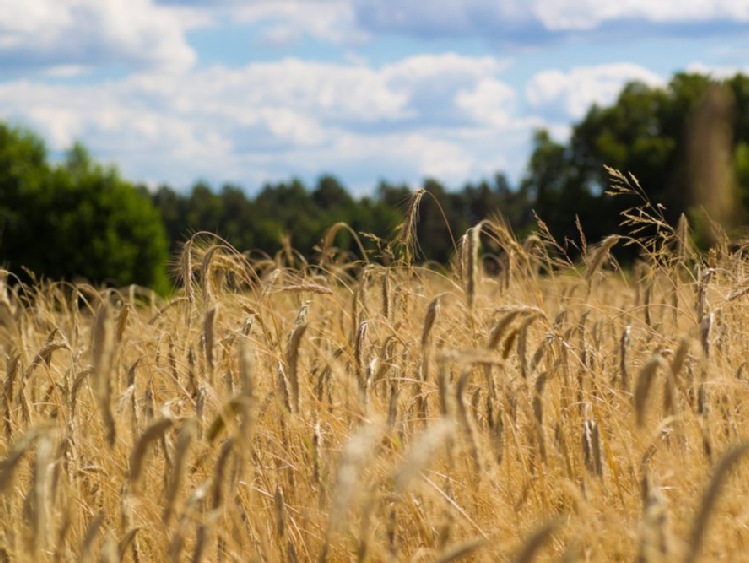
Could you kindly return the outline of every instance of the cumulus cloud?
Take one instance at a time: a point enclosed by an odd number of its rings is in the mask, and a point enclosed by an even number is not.
[[[686,66],[686,72],[707,75],[719,80],[731,78],[740,73],[746,74],[749,73],[749,66],[743,65],[722,65],[718,66],[706,64],[700,61],[695,61]]]
[[[472,37],[479,36],[492,42],[522,44],[541,43],[571,34],[577,36],[603,28],[610,30],[619,27],[631,35],[660,32],[666,27],[672,32],[695,33],[694,24],[699,24],[703,33],[720,33],[726,30],[726,25],[704,25],[709,22],[743,24],[749,23],[749,3],[745,0],[716,0],[708,3],[703,0],[667,0],[656,2],[649,0],[623,0],[614,3],[595,0],[502,0],[446,0],[438,3],[415,0],[353,0],[355,20],[362,29],[376,33],[397,33],[421,37],[448,36]]]
[[[624,0],[617,2],[599,2],[595,0],[569,0],[563,3],[553,0],[536,0],[534,12],[548,29],[579,30],[591,29],[605,22],[616,20],[639,20],[656,23],[685,23],[710,20],[734,20],[740,22],[749,22],[749,3],[744,0],[716,0],[709,2],[702,0],[669,0],[658,2],[647,0]]]
[[[533,3],[526,0],[508,0],[500,2],[489,0],[444,0],[440,2],[423,2],[416,0],[381,1],[377,0],[352,0],[354,8],[355,21],[361,29],[375,33],[386,34],[397,33],[421,37],[448,36],[458,37],[479,36],[498,41],[532,41],[544,32],[532,8]]]
[[[201,177],[217,181],[235,181],[252,188],[265,180],[285,178],[292,174],[311,176],[324,172],[351,171],[350,178],[363,184],[365,176],[379,171],[415,182],[426,174],[457,182],[494,170],[505,163],[498,160],[503,144],[510,145],[508,132],[523,129],[513,115],[516,93],[501,80],[506,63],[491,57],[472,57],[450,54],[413,56],[378,68],[358,63],[317,63],[292,58],[271,62],[256,62],[240,68],[215,67],[191,69],[180,73],[141,72],[102,84],[11,82],[0,84],[0,118],[24,121],[46,137],[56,152],[78,139],[94,149],[98,157],[119,161],[127,176],[148,182],[171,181],[184,186]]]
[[[526,87],[526,98],[531,106],[545,115],[552,116],[564,121],[581,118],[592,104],[606,105],[613,103],[624,85],[631,81],[638,81],[655,86],[663,84],[664,80],[657,74],[642,66],[630,63],[620,63],[616,64],[584,67],[576,67],[566,72],[554,69],[537,73],[530,79]]]
[[[88,67],[115,63],[157,67],[161,69],[181,70],[193,65],[196,55],[185,39],[185,30],[198,23],[202,18],[186,9],[172,9],[155,5],[149,0],[33,0],[4,0],[0,16],[0,70],[9,68],[52,67],[84,69]]]
[[[506,84],[494,78],[482,78],[469,88],[459,92],[456,98],[456,103],[459,108],[478,122],[485,121],[495,126],[503,126],[509,124],[513,118],[515,106],[515,91]]]
[[[324,42],[338,44],[357,44],[367,39],[367,35],[354,24],[354,13],[352,4],[344,1],[332,1],[289,0],[282,2],[267,2],[237,3],[231,10],[232,18],[239,23],[264,23],[258,41],[271,46],[285,46],[297,43],[307,37]]]

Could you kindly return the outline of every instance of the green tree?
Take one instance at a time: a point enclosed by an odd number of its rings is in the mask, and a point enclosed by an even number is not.
[[[167,243],[160,217],[149,201],[130,184],[121,179],[116,169],[95,165],[83,146],[74,144],[61,165],[52,167],[47,163],[43,144],[34,134],[2,125],[0,129],[0,160],[3,171],[0,175],[0,259],[13,271],[21,275],[25,267],[36,274],[55,279],[85,278],[94,283],[109,282],[121,285],[133,283],[152,287],[161,293],[169,290],[166,273]]]
[[[536,132],[533,150],[521,188],[527,189],[534,208],[559,240],[574,233],[573,223],[575,212],[580,216],[586,234],[591,241],[616,231],[621,211],[637,202],[623,198],[611,198],[604,193],[608,180],[604,164],[634,174],[652,202],[662,204],[666,219],[673,224],[696,203],[689,188],[693,178],[689,139],[691,117],[716,81],[702,74],[678,73],[663,88],[635,82],[625,86],[614,103],[606,108],[594,104],[579,123],[573,125],[569,141],[565,143],[554,142],[545,131]],[[741,73],[721,82],[733,94],[735,109],[731,125],[732,157],[741,201],[745,209],[749,202],[749,79]]]
[[[534,133],[533,150],[526,172],[521,184],[521,190],[527,194],[534,203],[534,208],[538,216],[549,228],[554,236],[560,241],[579,239],[574,217],[579,216],[584,227],[593,231],[593,237],[600,236],[607,226],[601,220],[601,202],[593,195],[591,185],[585,182],[582,170],[571,163],[570,153],[565,146],[553,140],[547,130],[539,130]]]

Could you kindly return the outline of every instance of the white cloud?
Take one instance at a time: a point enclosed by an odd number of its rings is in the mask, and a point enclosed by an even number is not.
[[[591,104],[607,105],[613,103],[624,85],[628,82],[637,80],[650,85],[661,85],[665,82],[660,76],[642,66],[630,63],[617,63],[617,64],[583,67],[576,67],[567,72],[556,70],[550,70],[537,73],[529,81],[526,87],[526,97],[530,105],[538,110],[555,114],[563,120],[578,119],[583,116]]]
[[[291,59],[251,64],[240,68],[212,67],[175,73],[143,72],[97,85],[19,81],[0,84],[0,119],[23,120],[46,137],[56,152],[81,139],[99,158],[118,161],[126,177],[149,182],[167,181],[185,186],[202,177],[215,182],[234,181],[252,188],[264,180],[286,178],[292,173],[311,177],[324,171],[349,173],[353,182],[367,175],[370,189],[376,180],[371,174],[395,175],[413,182],[428,174],[456,183],[504,165],[498,158],[506,146],[517,145],[517,137],[506,133],[523,129],[514,113],[515,92],[500,79],[506,63],[491,57],[470,57],[450,54],[416,56],[376,68],[359,63],[321,63]]]
[[[742,66],[728,66],[724,65],[718,66],[704,64],[700,61],[695,61],[686,66],[686,72],[708,75],[719,80],[731,78],[738,73],[748,74],[749,69],[746,65]]]
[[[30,67],[74,67],[118,63],[154,66],[164,70],[181,70],[193,64],[196,55],[185,39],[185,30],[203,20],[189,10],[168,8],[154,5],[150,0],[50,0],[4,0],[0,16],[0,69],[5,64]]]
[[[515,95],[514,90],[506,84],[493,78],[482,78],[470,89],[459,91],[456,101],[458,106],[478,122],[484,120],[496,126],[502,126],[508,124],[513,118]]]
[[[661,25],[670,25],[677,32],[680,25],[689,33],[695,32],[688,24],[711,22],[749,23],[749,0],[660,0],[621,0],[617,2],[603,2],[599,0],[444,0],[440,2],[425,2],[418,0],[352,0],[354,7],[355,21],[360,28],[375,33],[396,33],[422,37],[446,36],[481,37],[494,43],[537,44],[572,33],[578,36],[583,32],[595,31],[603,25],[622,26],[631,34],[653,33]],[[715,27],[705,33],[718,33],[726,28]]]
[[[622,0],[618,2],[602,2],[595,0],[569,0],[562,2],[555,0],[536,0],[534,10],[539,20],[550,30],[582,30],[594,28],[605,22],[621,19],[631,19],[659,23],[683,23],[724,19],[745,22],[749,21],[749,2],[742,0],[665,0],[657,2],[650,0]]]
[[[420,30],[441,30],[442,32],[465,33],[482,28],[484,24],[492,24],[503,21],[507,24],[516,25],[532,18],[532,9],[533,3],[526,0],[507,0],[500,2],[488,0],[444,0],[440,2],[424,2],[417,0],[384,1],[378,0],[353,0],[357,21],[365,28],[369,27],[383,31],[393,27],[396,31],[405,29]]]
[[[232,20],[241,23],[263,23],[264,27],[261,32],[260,42],[273,46],[284,46],[296,43],[306,36],[325,42],[339,44],[355,44],[365,40],[367,36],[354,25],[353,5],[345,1],[335,1],[287,0],[282,2],[271,1],[234,4],[230,10]]]

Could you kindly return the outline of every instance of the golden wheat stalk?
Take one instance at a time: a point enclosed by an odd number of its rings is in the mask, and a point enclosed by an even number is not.
[[[298,369],[298,365],[300,346],[302,338],[307,328],[307,324],[298,324],[295,328],[289,338],[289,342],[287,348],[287,362],[291,396],[290,401],[293,413],[300,413],[300,389]]]
[[[645,421],[647,402],[654,379],[657,372],[658,368],[666,365],[664,358],[659,352],[655,352],[646,363],[640,371],[636,385],[634,396],[634,404],[637,426],[642,427]]]
[[[479,278],[481,274],[479,262],[479,246],[480,242],[479,235],[481,228],[480,224],[468,230],[467,234],[466,265],[466,281],[465,285],[468,310],[470,315],[473,315],[475,299],[478,288]]]
[[[110,446],[114,446],[116,436],[115,421],[112,413],[111,398],[112,393],[111,386],[111,365],[114,347],[114,333],[108,304],[103,301],[97,312],[94,324],[92,343],[92,352],[93,374],[96,384],[96,395],[104,425],[107,432],[107,439]]]
[[[733,447],[724,454],[714,471],[702,499],[701,505],[693,522],[692,530],[689,536],[689,547],[683,563],[694,563],[700,555],[704,536],[713,513],[720,492],[731,471],[740,460],[749,450],[749,442],[744,442]]]
[[[213,386],[214,376],[214,362],[216,321],[218,313],[218,305],[215,305],[207,311],[204,319],[203,332],[203,338],[206,363],[209,383]]]
[[[165,491],[165,502],[162,517],[165,526],[169,525],[171,517],[174,512],[177,495],[181,487],[187,464],[187,453],[196,431],[196,424],[194,420],[188,420],[183,425],[178,434],[174,457],[174,461],[167,488]]]
[[[618,235],[610,235],[604,239],[592,257],[588,266],[585,277],[588,293],[592,290],[593,280],[595,275],[600,268],[613,247],[620,241],[622,237]]]
[[[379,424],[364,424],[359,430],[346,441],[336,477],[336,484],[330,512],[328,526],[329,534],[342,529],[346,522],[346,514],[356,493],[356,485],[367,461],[371,458],[375,446],[381,435],[381,428]]]
[[[455,435],[455,423],[449,419],[441,419],[429,426],[419,439],[411,448],[405,459],[400,465],[394,476],[393,481],[397,491],[405,490],[410,484],[427,466],[440,447],[446,444]]]
[[[164,434],[174,423],[173,419],[165,418],[160,418],[148,426],[137,440],[130,456],[130,463],[129,480],[132,487],[137,485],[141,475],[148,447],[152,443],[162,438]]]

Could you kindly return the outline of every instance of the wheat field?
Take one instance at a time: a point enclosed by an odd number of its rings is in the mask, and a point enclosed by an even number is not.
[[[613,236],[590,248],[581,236],[581,260],[571,262],[543,230],[519,242],[498,219],[482,221],[456,242],[456,257],[448,270],[417,266],[412,228],[421,194],[417,194],[396,246],[379,240],[386,265],[354,261],[331,244],[345,225],[334,226],[319,248],[319,261],[310,264],[289,249],[275,257],[250,258],[217,237],[199,233],[188,241],[175,265],[181,289],[166,301],[140,288],[104,289],[81,283],[17,284],[7,274],[0,296],[0,330],[6,359],[0,395],[0,561],[693,561],[736,560],[749,551],[749,412],[749,296],[749,273],[741,248],[721,243],[702,256],[691,250],[687,222],[670,229],[648,201],[624,214],[634,236]],[[611,258],[614,247],[639,245],[642,259],[625,272]],[[619,189],[633,190],[631,179],[620,174]]]

